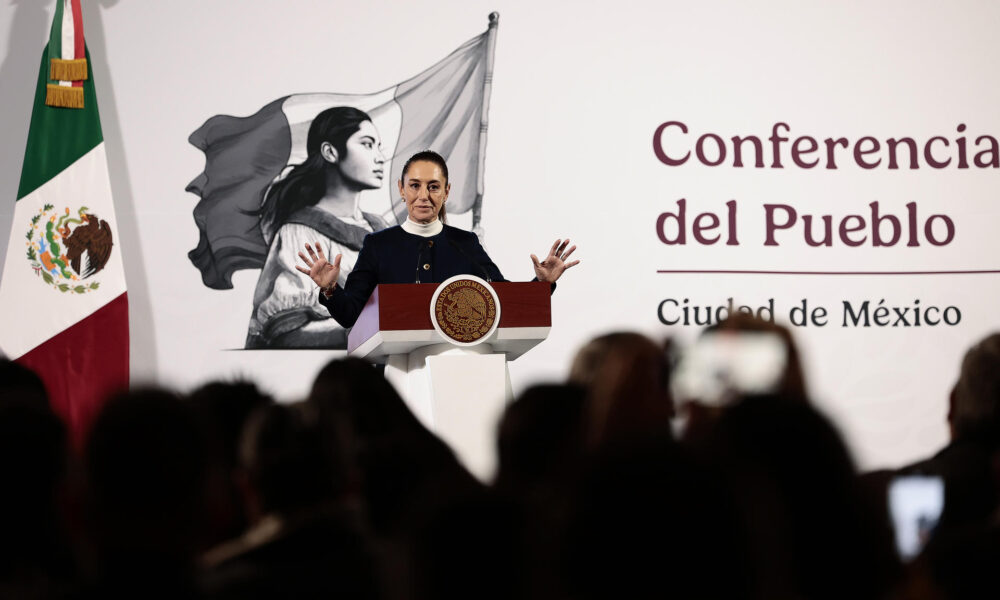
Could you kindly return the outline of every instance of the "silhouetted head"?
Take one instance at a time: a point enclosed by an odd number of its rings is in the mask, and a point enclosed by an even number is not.
[[[189,394],[187,400],[203,425],[206,435],[209,523],[206,528],[206,543],[210,545],[234,538],[247,529],[248,521],[241,491],[237,486],[237,472],[240,437],[249,415],[256,409],[273,403],[273,399],[259,390],[253,383],[243,381],[227,382],[206,383]]]
[[[98,545],[106,555],[117,557],[151,555],[174,561],[189,560],[197,544],[204,516],[206,456],[203,432],[192,408],[171,392],[151,389],[130,392],[111,398],[102,409],[91,431],[85,447],[85,462],[89,507]]]
[[[333,418],[349,426],[352,435],[363,440],[387,434],[401,434],[426,436],[431,435],[409,409],[392,386],[372,364],[361,359],[350,357],[331,361],[318,374],[309,395],[308,402],[318,405],[321,416]]]
[[[274,399],[259,390],[254,383],[247,381],[224,382],[218,381],[206,384],[192,391],[188,396],[188,401],[205,425],[210,448],[215,456],[221,460],[226,468],[230,469],[238,465],[238,451],[241,434],[248,418],[256,409],[273,403]]]
[[[949,416],[956,438],[975,436],[989,438],[994,443],[1000,443],[1000,332],[986,337],[968,350],[962,362],[959,378],[954,389],[951,410]]]
[[[585,424],[589,444],[600,444],[607,440],[628,439],[636,435],[671,436],[670,421],[674,414],[673,400],[669,390],[670,368],[664,348],[641,334],[629,332],[616,332],[594,338],[578,351],[572,363],[569,382],[581,386],[587,391]]]
[[[262,407],[252,415],[247,424],[241,450],[241,462],[256,496],[259,514],[276,513],[288,515],[296,512],[335,503],[343,492],[346,481],[339,462],[335,440],[329,439],[330,432],[321,429],[314,407],[300,403],[295,405],[273,404]]]
[[[372,527],[382,533],[410,527],[417,521],[417,515],[430,510],[433,505],[480,486],[459,463],[450,448],[422,425],[379,371],[366,361],[354,358],[332,360],[317,376],[307,402],[318,410],[322,427],[332,432],[331,437],[341,441],[342,453],[353,481],[358,481]]]
[[[45,386],[40,377],[32,370],[11,360],[3,358],[0,361],[0,405],[16,404],[30,404],[47,410],[50,406]]]
[[[522,491],[536,486],[559,482],[574,474],[584,453],[584,434],[583,419],[585,404],[585,390],[576,385],[537,385],[525,390],[516,401],[506,407],[498,429],[498,450],[499,466],[495,487],[512,491]]]

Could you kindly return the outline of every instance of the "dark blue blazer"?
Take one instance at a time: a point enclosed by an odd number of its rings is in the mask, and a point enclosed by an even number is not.
[[[348,328],[353,326],[365,304],[377,285],[384,283],[440,283],[455,275],[464,274],[474,275],[490,281],[506,281],[497,267],[486,253],[474,233],[445,225],[442,232],[430,238],[407,233],[399,225],[367,235],[364,239],[356,264],[346,281],[344,288],[336,287],[328,299],[320,292],[319,301],[339,324]]]

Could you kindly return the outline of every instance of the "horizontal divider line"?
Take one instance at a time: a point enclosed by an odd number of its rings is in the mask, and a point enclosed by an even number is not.
[[[1000,274],[1000,269],[990,270],[952,270],[930,271],[794,271],[772,270],[683,270],[661,269],[656,272],[662,274],[735,274],[758,275],[820,275],[843,276],[863,276],[876,275],[883,276],[906,275],[955,275]]]

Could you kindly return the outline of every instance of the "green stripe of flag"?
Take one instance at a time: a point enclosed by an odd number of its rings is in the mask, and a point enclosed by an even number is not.
[[[77,109],[45,106],[45,101],[49,70],[49,46],[43,53],[18,193],[17,200],[21,199],[54,177],[103,141],[94,85],[93,68],[89,69],[89,78],[83,82],[84,109]],[[91,66],[89,51],[85,51],[87,60]],[[60,0],[56,5],[63,6]]]

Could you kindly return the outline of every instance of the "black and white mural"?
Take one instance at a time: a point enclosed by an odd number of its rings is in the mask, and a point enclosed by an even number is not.
[[[472,228],[480,233],[488,110],[498,15],[491,13],[488,29],[415,77],[377,93],[362,95],[322,93],[292,95],[273,101],[245,119],[221,114],[211,118],[190,135],[189,142],[205,153],[206,169],[185,188],[201,198],[193,212],[200,234],[198,246],[188,254],[191,261],[200,271],[205,287],[229,290],[235,270],[259,269],[245,345],[246,349],[317,348],[346,348],[347,334],[318,302],[314,283],[294,267],[306,242],[320,245],[328,257],[342,254],[341,286],[351,271],[366,234],[397,224],[407,214],[394,184],[407,157],[423,149],[434,149],[448,160],[454,189],[448,211],[454,214],[472,213]]]

